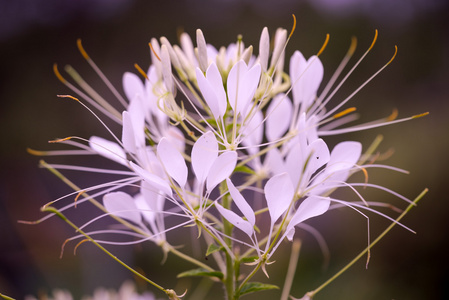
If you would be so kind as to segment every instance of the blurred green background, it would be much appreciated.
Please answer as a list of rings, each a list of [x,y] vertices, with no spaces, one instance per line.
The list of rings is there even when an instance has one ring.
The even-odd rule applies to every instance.
[[[448,250],[448,200],[443,188],[447,185],[449,109],[449,13],[447,1],[332,0],[278,0],[268,1],[246,0],[181,0],[177,1],[85,0],[0,0],[0,120],[1,124],[0,221],[0,292],[19,299],[28,294],[38,294],[56,288],[70,289],[76,298],[91,293],[96,286],[117,287],[132,275],[93,246],[84,243],[73,256],[73,243],[67,246],[63,258],[59,258],[62,242],[75,234],[65,223],[55,218],[35,226],[18,224],[16,220],[35,220],[43,216],[38,209],[44,204],[71,191],[47,171],[37,168],[39,158],[26,154],[27,147],[43,150],[56,148],[46,142],[51,139],[73,135],[88,137],[92,135],[106,136],[106,132],[86,110],[72,101],[59,99],[55,95],[71,93],[53,76],[52,65],[56,62],[61,67],[68,63],[76,68],[91,85],[108,97],[106,89],[77,51],[76,40],[81,37],[85,49],[120,91],[122,74],[126,71],[135,72],[134,63],[146,68],[150,61],[148,43],[152,37],[165,36],[176,44],[176,33],[183,30],[192,35],[201,27],[208,42],[216,46],[226,45],[235,41],[237,35],[242,34],[246,45],[253,44],[257,52],[259,35],[265,25],[273,35],[277,27],[291,28],[293,12],[298,20],[296,31],[287,49],[287,58],[298,48],[307,57],[316,53],[328,32],[332,38],[322,57],[327,81],[347,50],[352,36],[356,36],[359,42],[354,61],[370,46],[375,29],[379,29],[379,38],[373,50],[335,97],[335,102],[340,101],[391,58],[396,44],[399,50],[395,61],[355,97],[349,105],[357,107],[363,122],[389,115],[394,108],[399,109],[399,118],[430,111],[430,116],[393,126],[330,138],[331,145],[341,140],[351,139],[363,141],[366,148],[379,132],[385,136],[380,151],[394,150],[394,155],[385,163],[409,170],[410,176],[386,171],[370,173],[370,181],[389,187],[412,199],[426,186],[431,191],[402,222],[416,231],[416,235],[398,227],[372,249],[370,265],[366,270],[364,258],[319,294],[314,299],[449,299]],[[309,223],[320,231],[328,243],[331,253],[329,267],[322,269],[323,259],[316,241],[309,235],[302,233],[303,245],[292,293],[296,298],[318,286],[348,262],[366,246],[366,219],[348,209],[331,212]],[[162,252],[149,243],[136,247],[109,247],[111,251],[133,266],[138,266],[150,277],[181,293],[193,283],[182,279],[177,286],[172,278],[181,262],[172,257],[161,267]],[[290,249],[286,245],[275,256],[277,263],[267,268],[274,283],[282,283]],[[88,209],[70,212],[68,216],[80,224],[96,214]],[[385,220],[371,216],[371,233],[372,239],[389,224]],[[387,194],[367,191],[367,198],[374,201],[385,201],[406,206]],[[87,186],[99,178],[67,172],[79,186]],[[281,293],[275,291],[252,295],[246,299],[277,299]],[[82,163],[84,159],[49,158],[49,161]],[[138,281],[139,290],[155,290]],[[262,275],[258,280],[267,281]]]

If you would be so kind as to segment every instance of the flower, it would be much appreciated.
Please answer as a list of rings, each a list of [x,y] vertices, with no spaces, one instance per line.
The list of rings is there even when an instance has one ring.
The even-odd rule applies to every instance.
[[[171,252],[201,268],[190,274],[207,274],[221,279],[227,275],[225,282],[239,282],[239,275],[231,269],[246,260],[256,266],[248,281],[260,267],[267,275],[266,266],[284,239],[292,241],[297,227],[305,228],[304,222],[337,207],[346,206],[366,217],[364,210],[394,220],[375,208],[387,204],[366,200],[355,188],[361,186],[379,189],[410,202],[407,198],[389,189],[368,182],[368,168],[383,168],[405,173],[402,169],[375,163],[374,146],[364,152],[360,142],[343,140],[330,150],[325,136],[368,129],[413,119],[426,114],[399,119],[394,115],[368,123],[347,127],[343,126],[356,120],[355,108],[343,108],[357,93],[391,62],[394,57],[345,99],[328,110],[326,106],[354,70],[370,51],[377,38],[377,31],[372,45],[340,81],[336,83],[355,51],[355,39],[327,85],[320,91],[325,68],[318,57],[325,47],[307,59],[297,50],[290,59],[289,72],[284,72],[285,49],[290,38],[284,28],[275,32],[273,50],[270,54],[268,28],[263,28],[260,39],[259,54],[255,56],[253,46],[246,47],[240,35],[234,44],[217,49],[208,44],[201,30],[196,31],[196,48],[186,33],[180,35],[180,46],[173,45],[165,38],[150,40],[152,63],[146,72],[136,66],[144,80],[129,72],[123,76],[123,89],[127,99],[122,98],[96,66],[79,43],[80,51],[117,96],[123,107],[121,113],[83,83],[79,76],[72,76],[86,92],[79,90],[65,80],[55,68],[55,73],[61,81],[84,99],[88,105],[69,95],[91,112],[110,133],[110,138],[93,136],[88,139],[73,136],[52,142],[73,145],[77,150],[32,153],[49,155],[56,154],[96,154],[115,163],[116,169],[107,169],[78,166],[44,164],[53,171],[65,169],[116,175],[120,178],[82,189],[71,184],[76,191],[47,204],[53,205],[75,195],[75,201],[58,209],[41,221],[76,206],[91,202],[103,211],[100,215],[77,228],[80,234],[66,241],[84,238],[94,243],[127,245],[150,241],[161,247],[165,254]],[[209,246],[206,255],[213,255],[218,270],[177,250],[172,244],[169,233],[187,226],[195,228]],[[121,227],[98,230],[83,231],[106,216],[111,216]],[[121,126],[121,138],[117,137],[90,106]],[[339,199],[332,193],[341,187],[350,190],[357,199]],[[100,235],[111,234],[128,236],[130,241],[98,240]],[[365,182],[350,182],[349,177],[356,172],[364,173]],[[265,219],[270,226],[260,226]],[[175,295],[165,289],[166,295]]]

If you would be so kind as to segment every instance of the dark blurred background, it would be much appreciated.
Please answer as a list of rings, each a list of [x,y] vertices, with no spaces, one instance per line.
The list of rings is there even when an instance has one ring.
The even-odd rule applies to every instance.
[[[335,97],[335,103],[343,99],[391,58],[396,44],[399,50],[395,61],[355,97],[349,105],[358,107],[362,122],[389,115],[394,108],[399,109],[399,118],[430,111],[430,116],[401,124],[330,138],[330,144],[347,139],[361,140],[366,147],[381,132],[385,138],[378,150],[385,152],[394,148],[394,155],[385,163],[409,170],[410,176],[387,171],[370,172],[370,181],[389,187],[412,199],[427,186],[431,191],[403,220],[404,224],[416,231],[416,235],[397,227],[372,249],[370,265],[366,270],[364,258],[319,294],[315,299],[449,299],[448,248],[447,186],[449,109],[449,9],[446,0],[298,0],[209,0],[148,1],[130,0],[0,0],[0,99],[1,103],[0,243],[0,292],[19,299],[28,294],[38,295],[59,288],[69,289],[76,298],[91,293],[96,286],[117,287],[132,275],[93,246],[84,243],[73,256],[74,243],[67,245],[63,258],[59,258],[62,243],[75,232],[57,217],[35,226],[18,224],[16,220],[35,220],[43,216],[39,209],[44,204],[71,191],[48,171],[38,168],[39,158],[27,154],[26,148],[48,150],[59,148],[46,142],[51,139],[75,135],[87,138],[92,135],[108,136],[106,132],[86,110],[72,101],[56,98],[57,94],[71,93],[53,76],[52,65],[56,62],[62,68],[66,63],[75,67],[90,84],[106,97],[112,97],[78,52],[75,41],[81,37],[85,48],[120,92],[122,74],[126,71],[135,72],[134,63],[146,68],[150,62],[148,43],[152,37],[166,36],[173,44],[177,42],[176,35],[181,29],[192,35],[198,27],[202,29],[208,42],[216,46],[226,45],[235,41],[237,35],[242,34],[245,42],[257,48],[262,27],[267,26],[273,36],[277,27],[291,28],[293,12],[298,20],[296,31],[287,49],[287,58],[298,48],[307,57],[316,53],[321,46],[327,32],[331,37],[328,47],[321,57],[325,67],[325,81],[329,78],[347,50],[352,36],[357,36],[359,43],[353,62],[370,46],[375,29],[379,29],[379,38],[373,50]],[[328,243],[331,253],[329,267],[322,269],[323,259],[316,241],[309,234],[300,234],[304,241],[292,292],[297,298],[318,286],[348,262],[366,246],[366,220],[355,212],[345,209],[331,212],[309,223],[320,231]],[[182,293],[193,282],[181,279],[177,286],[172,278],[181,263],[172,256],[161,266],[162,255],[159,249],[147,243],[138,247],[109,247],[111,251],[155,280]],[[281,284],[290,251],[286,245],[276,255],[277,263],[268,267],[273,282]],[[366,190],[367,199],[405,205],[388,194]],[[96,176],[66,172],[79,186],[90,186]],[[376,237],[389,223],[371,215],[371,237]],[[88,209],[67,213],[80,224],[96,214]],[[246,297],[250,299],[278,299],[281,293],[273,291]],[[89,163],[89,158],[49,158],[48,161]],[[137,281],[139,289],[156,290]]]

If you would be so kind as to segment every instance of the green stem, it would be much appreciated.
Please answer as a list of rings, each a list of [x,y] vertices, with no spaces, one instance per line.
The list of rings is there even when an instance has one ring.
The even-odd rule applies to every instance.
[[[230,300],[239,299],[234,297],[234,262],[232,257],[230,253],[226,250],[226,275],[224,281],[225,286],[227,294],[227,299]],[[233,227],[232,224],[223,217],[222,220],[223,224],[224,240],[231,252],[232,250],[232,240],[227,236],[232,236],[232,231]],[[227,209],[230,209],[231,205],[230,195],[228,194],[223,197],[222,206]],[[224,181],[220,186],[220,191],[222,195],[226,191],[226,187]]]
[[[316,289],[306,294],[308,297],[312,298],[320,291],[324,288],[348,269],[362,257],[376,244],[400,221],[418,202],[419,200],[423,198],[428,191],[427,188],[422,191],[397,219],[378,236],[372,243],[357,256],[349,263],[333,276],[328,280]]]
[[[197,260],[192,257],[185,254],[175,249],[173,246],[169,245],[169,251],[175,255],[189,262],[207,270],[211,272],[213,272],[216,270],[209,266]]]
[[[3,299],[10,300],[16,300],[14,298],[4,295],[0,293],[0,297]]]

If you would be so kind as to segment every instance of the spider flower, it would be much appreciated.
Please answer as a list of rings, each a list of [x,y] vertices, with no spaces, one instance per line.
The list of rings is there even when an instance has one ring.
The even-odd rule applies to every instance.
[[[368,168],[381,168],[404,172],[400,169],[375,163],[372,147],[362,155],[362,145],[356,141],[341,141],[330,151],[325,136],[368,129],[413,119],[426,114],[396,120],[394,115],[368,123],[345,127],[348,123],[357,120],[354,107],[343,107],[367,84],[390,63],[395,56],[346,98],[331,109],[325,108],[340,88],[372,49],[377,38],[377,31],[372,45],[344,76],[343,71],[354,53],[356,44],[354,39],[347,53],[327,84],[321,88],[325,68],[319,58],[325,47],[307,59],[297,50],[290,59],[288,74],[284,71],[285,49],[291,37],[284,28],[275,32],[271,53],[268,29],[263,28],[259,44],[259,54],[255,56],[253,46],[245,46],[242,36],[227,47],[216,48],[208,44],[201,30],[196,31],[196,48],[187,33],[180,34],[180,46],[171,44],[165,37],[150,42],[152,62],[147,72],[135,65],[142,78],[128,71],[123,77],[124,98],[111,84],[79,43],[80,52],[117,97],[120,109],[108,102],[87,85],[71,67],[65,69],[80,88],[70,83],[55,69],[56,76],[83,100],[67,96],[80,102],[109,131],[109,137],[71,137],[54,141],[71,145],[79,149],[31,153],[46,155],[98,155],[116,165],[112,170],[82,166],[44,164],[55,172],[65,169],[116,175],[118,179],[82,189],[69,182],[75,191],[48,204],[53,205],[74,196],[76,201],[58,208],[59,212],[91,202],[102,210],[98,217],[78,227],[83,230],[102,218],[110,216],[120,223],[121,228],[85,231],[88,236],[95,237],[99,234],[126,234],[131,240],[124,243],[91,238],[99,244],[134,244],[150,240],[162,247],[165,253],[171,252],[211,272],[213,268],[199,261],[181,254],[171,244],[168,233],[186,226],[195,227],[204,238],[223,277],[236,276],[225,262],[236,258],[242,246],[249,248],[240,258],[247,258],[256,251],[255,263],[265,271],[265,265],[285,238],[292,241],[297,227],[308,229],[303,223],[336,207],[346,206],[368,218],[363,211],[379,214],[388,219],[394,220],[374,208],[389,205],[366,200],[355,188],[361,186],[377,188],[409,202],[407,198],[385,187],[368,183]],[[332,193],[339,188],[349,189],[356,197],[355,201],[335,198]],[[121,126],[121,138],[112,132],[97,111]],[[348,177],[357,172],[364,173],[365,182],[350,182]],[[68,240],[80,239],[86,236],[81,234]],[[265,219],[269,228],[259,226]],[[167,228],[166,218],[174,219]],[[238,235],[234,229],[244,233]]]

